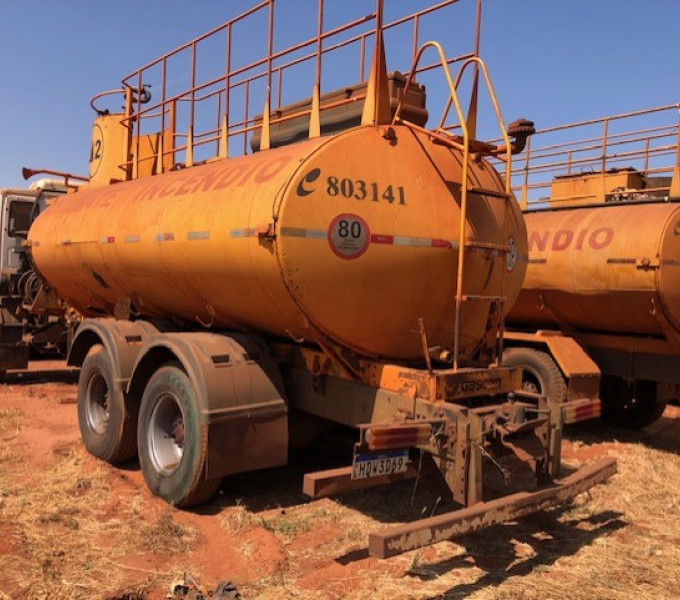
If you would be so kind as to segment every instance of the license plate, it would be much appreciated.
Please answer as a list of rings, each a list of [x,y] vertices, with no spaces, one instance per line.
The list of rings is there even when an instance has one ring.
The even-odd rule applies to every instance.
[[[408,449],[369,454],[360,454],[354,456],[352,479],[361,479],[388,475],[405,472],[408,467]]]

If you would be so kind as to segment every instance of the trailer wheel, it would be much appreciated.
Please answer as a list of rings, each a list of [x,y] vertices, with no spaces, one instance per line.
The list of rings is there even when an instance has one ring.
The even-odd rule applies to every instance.
[[[523,367],[522,384],[522,389],[529,392],[540,394],[545,394],[551,401],[563,403],[567,398],[567,387],[563,376],[556,363],[547,353],[530,348],[509,348],[503,352],[503,366]]]
[[[137,451],[136,431],[137,419],[137,407],[126,401],[124,392],[114,385],[114,371],[110,357],[102,345],[97,344],[91,348],[82,365],[78,383],[77,402],[78,421],[82,439],[87,450],[93,455],[112,464],[121,463],[134,457]]]
[[[109,355],[101,344],[95,344],[90,350],[83,363],[78,380],[78,424],[83,442],[89,453],[111,464],[121,463],[134,457],[137,452],[137,409],[135,405],[127,401],[122,390],[114,385],[113,366]]]
[[[602,417],[609,422],[631,428],[640,428],[651,424],[661,417],[667,405],[667,400],[657,399],[657,386],[656,382],[645,380],[637,380],[633,382],[629,382],[620,378],[608,377],[603,379],[601,389],[602,411]]]
[[[190,379],[178,364],[174,363],[162,367],[151,377],[145,389],[141,402],[138,431],[139,460],[146,483],[152,492],[176,507],[187,507],[201,503],[212,497],[219,487],[220,479],[207,480],[206,475],[207,437],[207,427],[200,424],[196,391]]]

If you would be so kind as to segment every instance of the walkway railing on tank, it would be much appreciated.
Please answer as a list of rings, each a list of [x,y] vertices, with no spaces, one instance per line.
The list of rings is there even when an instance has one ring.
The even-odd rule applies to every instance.
[[[357,74],[360,82],[366,82],[370,47],[382,32],[401,26],[411,26],[411,53],[413,59],[417,51],[424,17],[456,3],[461,0],[445,0],[385,23],[382,19],[383,0],[376,0],[375,11],[330,29],[324,27],[324,0],[316,0],[317,34],[280,50],[275,50],[275,0],[264,0],[238,16],[138,69],[122,80],[127,100],[124,122],[131,131],[126,163],[121,165],[129,179],[170,170],[178,165],[188,166],[211,159],[246,154],[252,134],[301,116],[310,118],[310,138],[321,134],[314,114],[363,99],[365,95],[352,96],[346,100],[319,106],[323,61],[342,49],[357,48],[359,55]],[[241,48],[234,48],[235,41],[255,19],[265,16],[267,23],[265,55],[242,65],[236,63]],[[207,46],[220,47],[223,60],[219,73],[200,79],[199,71],[204,70],[198,54]],[[476,57],[478,53],[481,0],[474,0],[476,5],[473,49],[460,55],[446,58],[446,65]],[[289,91],[293,85],[299,100],[308,99],[312,90],[313,105],[292,114],[280,114],[285,97],[290,105]],[[302,65],[314,67],[313,89],[298,89],[293,71]],[[173,63],[188,63],[188,87],[174,94],[172,88],[179,75],[170,72]],[[154,101],[143,104],[145,86],[157,80],[159,84],[153,86]],[[441,67],[439,61],[418,66],[417,74]],[[264,110],[252,111],[252,105],[256,96]],[[269,141],[265,134],[260,141],[260,150],[268,147]],[[211,56],[213,69],[216,56]],[[149,141],[149,134],[157,136]]]
[[[512,189],[520,199],[521,206],[526,209],[554,206],[567,202],[587,200],[585,196],[557,196],[551,193],[556,177],[587,175],[601,177],[603,190],[607,189],[604,184],[605,178],[618,170],[623,171],[631,168],[647,176],[646,181],[655,181],[657,185],[645,185],[644,189],[635,187],[604,192],[604,197],[592,200],[602,202],[618,198],[632,197],[643,192],[651,196],[680,197],[679,167],[680,163],[680,104],[671,104],[644,110],[635,111],[538,130],[528,142],[523,154],[519,155],[511,172]]]

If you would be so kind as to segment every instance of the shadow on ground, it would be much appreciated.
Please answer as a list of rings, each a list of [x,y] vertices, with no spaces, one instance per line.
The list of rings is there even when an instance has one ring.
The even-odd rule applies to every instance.
[[[680,454],[680,408],[676,406],[669,406],[662,417],[649,426],[639,429],[622,427],[611,424],[599,419],[584,422],[565,428],[564,437],[569,440],[581,442],[587,444],[592,444],[605,442],[634,443],[642,444],[650,448]]]
[[[607,511],[592,515],[585,519],[559,520],[566,509],[560,508],[521,519],[515,523],[499,525],[456,539],[456,543],[464,547],[465,553],[439,562],[419,564],[409,570],[408,575],[423,580],[435,579],[454,569],[479,568],[485,573],[474,582],[457,585],[440,594],[433,596],[431,600],[447,598],[464,598],[478,589],[490,586],[497,587],[511,577],[525,575],[536,569],[551,566],[557,559],[577,553],[579,549],[590,544],[596,539],[613,533],[627,525],[621,519],[622,513]]]

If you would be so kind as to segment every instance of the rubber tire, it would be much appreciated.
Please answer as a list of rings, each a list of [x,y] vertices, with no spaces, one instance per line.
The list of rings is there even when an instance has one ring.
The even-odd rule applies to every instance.
[[[139,460],[145,480],[151,492],[178,508],[190,507],[209,500],[217,491],[221,482],[220,478],[209,480],[206,476],[207,441],[208,428],[200,423],[197,393],[190,379],[180,366],[174,363],[160,367],[151,377],[144,391],[140,408],[137,438]],[[178,467],[170,474],[158,471],[152,461],[147,436],[154,407],[162,396],[169,393],[174,396],[182,411],[184,422],[184,443],[183,454]]]
[[[91,348],[82,365],[78,381],[77,402],[77,409],[79,428],[84,445],[91,454],[111,464],[118,464],[131,459],[137,454],[137,439],[136,432],[138,411],[136,405],[126,400],[124,392],[114,384],[114,371],[109,354],[102,345],[98,344]],[[102,434],[93,429],[88,421],[87,415],[88,393],[92,379],[100,375],[104,380],[108,393],[108,409],[109,415],[106,431]]]
[[[545,394],[550,401],[562,403],[567,401],[567,388],[564,377],[556,363],[547,353],[531,348],[522,348],[518,347],[506,349],[503,354],[503,365],[509,367],[524,367],[523,380],[523,386],[529,376],[538,387],[538,393]]]
[[[601,394],[602,404],[602,417],[609,422],[629,428],[640,428],[650,425],[661,417],[665,410],[668,401],[657,398],[657,386],[656,382],[645,380],[637,380],[633,382],[628,382],[620,378],[610,377],[603,381]]]

